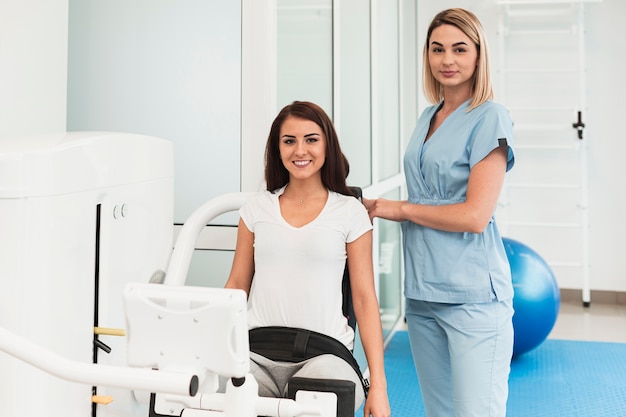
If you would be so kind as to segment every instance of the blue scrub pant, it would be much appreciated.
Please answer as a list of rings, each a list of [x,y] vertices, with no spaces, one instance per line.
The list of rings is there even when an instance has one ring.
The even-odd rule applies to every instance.
[[[445,304],[406,299],[406,317],[411,348],[427,416],[432,417],[505,417],[508,392],[508,380],[513,349],[512,300],[472,304]]]

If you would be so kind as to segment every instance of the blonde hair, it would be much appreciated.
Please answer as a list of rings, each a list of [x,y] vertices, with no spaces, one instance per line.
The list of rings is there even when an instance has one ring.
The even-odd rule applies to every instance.
[[[493,99],[493,89],[489,69],[489,59],[487,39],[483,27],[479,20],[473,13],[461,8],[451,8],[438,13],[431,22],[428,29],[427,36],[423,51],[423,80],[424,92],[427,99],[434,104],[439,103],[443,100],[443,88],[433,75],[429,63],[429,45],[431,36],[434,29],[445,24],[455,26],[473,41],[478,51],[478,64],[475,71],[472,89],[472,98],[468,110],[468,112],[487,101]]]

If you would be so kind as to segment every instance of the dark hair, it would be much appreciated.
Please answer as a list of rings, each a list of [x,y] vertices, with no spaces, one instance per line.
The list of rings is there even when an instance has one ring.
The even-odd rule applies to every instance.
[[[311,121],[315,123],[321,128],[326,140],[326,157],[325,162],[321,169],[321,179],[323,184],[328,190],[347,195],[352,195],[345,182],[349,172],[349,164],[340,147],[337,133],[331,120],[321,107],[313,103],[304,101],[296,101],[284,107],[278,114],[272,124],[267,141],[265,152],[265,178],[268,191],[273,192],[289,183],[289,173],[281,161],[279,149],[280,130],[284,122],[288,117],[292,117]]]

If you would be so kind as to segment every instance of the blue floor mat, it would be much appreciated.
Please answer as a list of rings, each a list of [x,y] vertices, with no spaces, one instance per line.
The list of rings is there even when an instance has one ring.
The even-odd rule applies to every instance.
[[[626,417],[626,344],[559,340],[548,339],[535,349],[512,360],[509,384],[508,417]],[[393,417],[417,417],[426,416],[423,405],[409,347],[408,335],[405,330],[395,333],[385,352],[385,364],[391,409]],[[363,413],[361,408],[355,415],[361,417]]]

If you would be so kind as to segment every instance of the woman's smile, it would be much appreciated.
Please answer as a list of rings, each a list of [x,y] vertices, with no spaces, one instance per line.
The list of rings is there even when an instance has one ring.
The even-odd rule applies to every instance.
[[[289,173],[290,177],[290,181],[296,179],[304,180],[316,176],[321,176],[321,169],[325,162],[326,156],[326,139],[322,130],[315,122],[290,116],[286,118],[281,127],[280,134],[279,150],[283,164]]]

